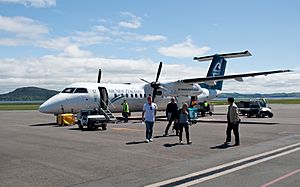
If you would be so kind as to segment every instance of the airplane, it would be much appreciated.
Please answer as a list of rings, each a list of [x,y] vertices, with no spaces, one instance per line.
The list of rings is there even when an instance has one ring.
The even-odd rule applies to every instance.
[[[77,114],[83,109],[88,110],[104,108],[112,112],[122,112],[122,103],[125,99],[130,107],[130,111],[141,111],[144,103],[147,102],[146,97],[152,95],[153,99],[157,105],[159,109],[164,110],[170,99],[170,97],[176,97],[178,103],[190,102],[192,97],[196,98],[197,102],[212,100],[217,97],[222,93],[223,80],[231,79],[242,82],[244,77],[253,77],[261,75],[265,75],[266,76],[270,74],[289,72],[292,70],[281,70],[229,75],[225,75],[225,71],[227,62],[225,59],[252,56],[249,51],[223,54],[218,54],[201,57],[197,57],[193,58],[199,62],[212,60],[206,77],[199,78],[185,79],[174,81],[158,82],[162,67],[162,61],[159,65],[155,81],[151,82],[143,79],[140,79],[146,83],[129,84],[131,83],[118,84],[108,83],[100,83],[101,79],[101,68],[99,70],[97,83],[74,83],[68,86],[59,93],[45,101],[39,108],[39,112],[57,115],[67,113]]]

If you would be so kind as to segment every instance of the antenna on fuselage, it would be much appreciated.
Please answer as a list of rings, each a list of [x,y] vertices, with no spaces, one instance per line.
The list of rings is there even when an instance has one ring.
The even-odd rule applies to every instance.
[[[101,79],[101,73],[102,73],[101,69],[99,69],[98,74],[97,84],[98,83],[100,83]]]

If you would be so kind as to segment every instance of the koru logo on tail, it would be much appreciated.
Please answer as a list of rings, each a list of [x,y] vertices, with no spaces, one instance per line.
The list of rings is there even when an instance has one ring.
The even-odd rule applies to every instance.
[[[221,67],[223,60],[224,59],[219,59],[221,60],[217,63],[216,64],[214,68],[213,69],[213,74],[212,72],[213,77],[217,76],[221,74]]]

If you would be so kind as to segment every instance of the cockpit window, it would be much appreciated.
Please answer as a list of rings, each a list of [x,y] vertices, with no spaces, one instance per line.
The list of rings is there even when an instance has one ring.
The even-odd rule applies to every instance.
[[[73,93],[75,89],[76,88],[66,88],[61,92],[64,93]]]
[[[75,92],[73,93],[88,93],[87,89],[85,88],[76,88]]]

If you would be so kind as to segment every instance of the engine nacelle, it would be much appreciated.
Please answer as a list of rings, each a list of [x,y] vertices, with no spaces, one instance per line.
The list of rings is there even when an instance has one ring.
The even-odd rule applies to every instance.
[[[170,84],[165,84],[163,85],[165,89],[161,89],[162,93],[162,95],[167,96],[191,96],[200,95],[203,91],[199,84],[194,84],[176,83],[168,83]]]

